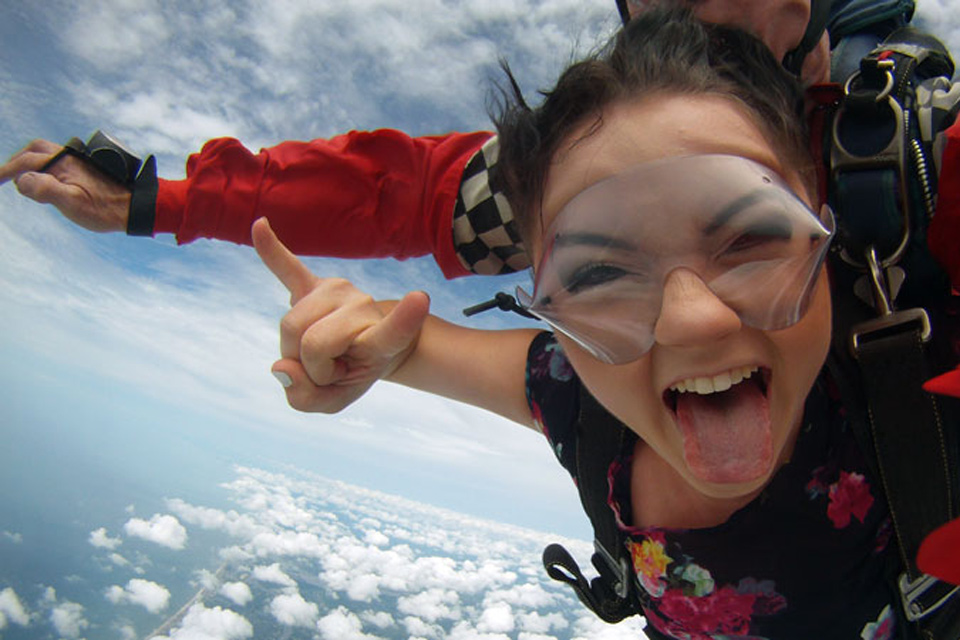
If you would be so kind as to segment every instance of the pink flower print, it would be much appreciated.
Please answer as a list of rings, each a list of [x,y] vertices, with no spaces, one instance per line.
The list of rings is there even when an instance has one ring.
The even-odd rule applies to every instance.
[[[631,540],[629,544],[633,565],[642,586],[652,597],[660,597],[664,593],[666,586],[662,579],[666,574],[667,566],[674,561],[665,553],[662,541],[653,536],[640,543]]]
[[[850,524],[851,516],[856,517],[862,524],[874,501],[868,484],[863,475],[856,473],[850,473],[842,471],[838,481],[829,487],[829,502],[827,514],[837,529],[844,528]]]
[[[753,594],[738,593],[736,589],[728,585],[706,596],[698,597],[685,595],[682,589],[670,589],[665,592],[657,608],[662,619],[657,621],[664,627],[662,631],[673,637],[695,640],[709,640],[714,634],[745,635],[749,633],[752,613],[757,596]]]
[[[549,441],[549,434],[547,431],[546,425],[543,419],[543,415],[542,410],[539,404],[531,398],[530,401],[531,411],[532,417],[536,426]]]
[[[787,602],[785,597],[776,591],[775,582],[771,580],[767,580],[759,581],[754,578],[743,578],[737,586],[737,591],[742,594],[746,593],[756,595],[757,599],[754,605],[754,614],[764,616],[776,614],[787,607]]]
[[[887,605],[880,614],[877,620],[866,624],[861,632],[861,640],[889,640],[893,635],[895,624],[894,614],[890,605]]]

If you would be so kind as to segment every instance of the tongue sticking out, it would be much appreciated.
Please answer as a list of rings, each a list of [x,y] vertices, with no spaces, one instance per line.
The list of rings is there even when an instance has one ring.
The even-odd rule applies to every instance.
[[[696,476],[707,482],[724,483],[737,483],[751,481],[763,475],[772,465],[772,442],[768,399],[755,380],[746,380],[724,392],[702,395],[694,393],[680,393],[677,398],[676,412],[678,424],[684,438],[684,454],[687,465]]]

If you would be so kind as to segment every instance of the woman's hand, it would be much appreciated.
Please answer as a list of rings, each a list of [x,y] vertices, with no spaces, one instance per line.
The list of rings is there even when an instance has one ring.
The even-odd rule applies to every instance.
[[[276,237],[265,218],[260,218],[252,227],[253,244],[264,263],[291,293],[291,309],[281,321],[281,359],[274,363],[272,371],[285,387],[289,405],[298,410],[329,413],[340,411],[365,393],[374,382],[391,374],[399,368],[416,346],[420,331],[429,310],[430,299],[424,292],[411,292],[397,303],[379,303],[344,279],[317,277],[293,254]]]
[[[51,204],[58,208],[65,217],[76,224],[89,230],[99,232],[126,231],[131,197],[129,189],[114,182],[86,163],[69,155],[62,158],[45,172],[39,171],[63,147],[45,140],[35,140],[0,166],[0,184],[12,179],[22,195],[42,204]]]

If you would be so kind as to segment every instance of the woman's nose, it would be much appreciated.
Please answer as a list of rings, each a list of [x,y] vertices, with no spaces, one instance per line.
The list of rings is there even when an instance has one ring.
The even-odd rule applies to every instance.
[[[686,268],[678,268],[668,274],[664,286],[660,313],[654,328],[654,336],[657,343],[668,346],[679,346],[692,345],[716,340],[739,330],[742,325],[738,314],[717,297],[696,273]]]

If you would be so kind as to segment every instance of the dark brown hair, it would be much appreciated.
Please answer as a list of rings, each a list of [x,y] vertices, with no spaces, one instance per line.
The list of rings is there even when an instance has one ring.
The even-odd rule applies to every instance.
[[[503,92],[505,103],[495,120],[500,142],[500,153],[495,178],[509,198],[520,231],[528,248],[532,222],[539,218],[540,201],[550,164],[562,141],[590,118],[596,119],[592,131],[602,125],[604,108],[618,101],[658,94],[714,94],[734,99],[746,107],[775,151],[808,182],[813,174],[803,117],[803,92],[797,80],[783,69],[766,46],[754,36],[735,28],[702,23],[686,8],[664,7],[650,9],[632,20],[597,54],[567,67],[552,90],[543,92],[544,102],[535,108],[528,107],[512,74],[505,66],[511,89]]]

